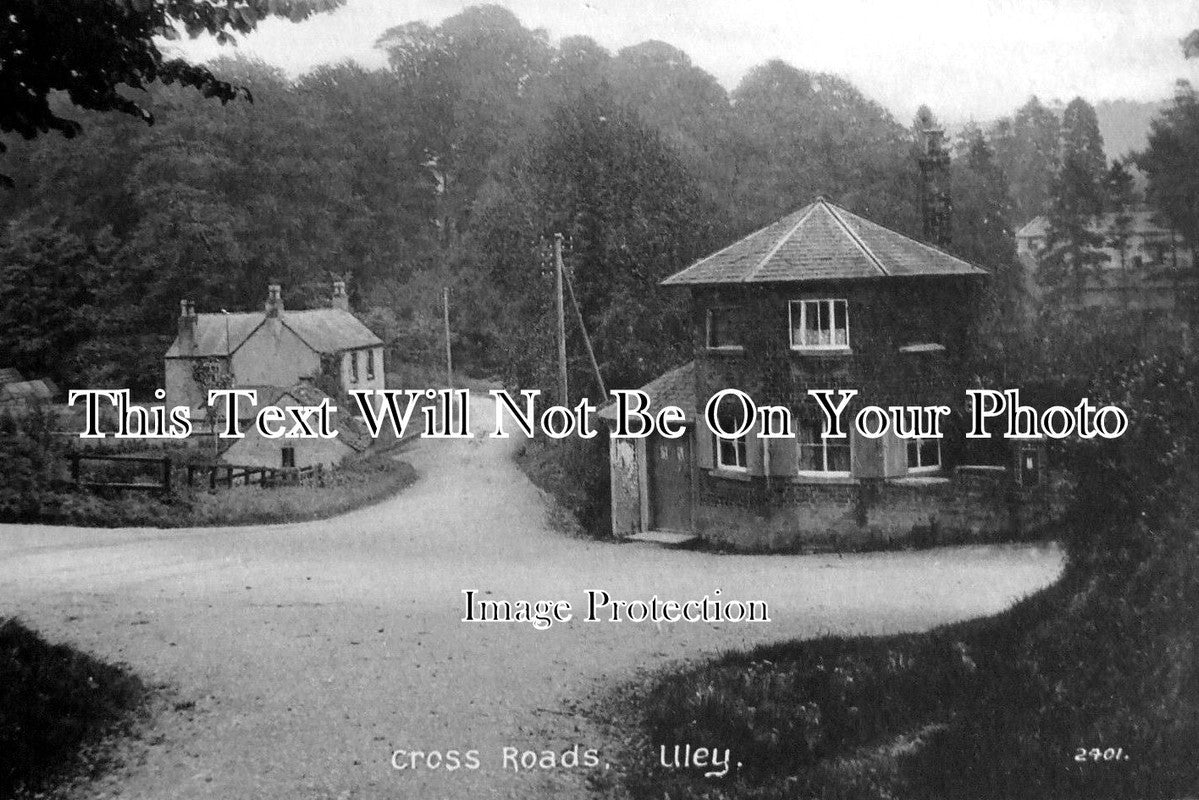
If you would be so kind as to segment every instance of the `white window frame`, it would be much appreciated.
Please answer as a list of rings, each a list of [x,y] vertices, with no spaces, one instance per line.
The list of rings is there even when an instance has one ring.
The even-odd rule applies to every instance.
[[[836,351],[845,352],[850,350],[850,327],[848,317],[848,301],[843,298],[804,298],[792,300],[788,303],[789,317],[789,336],[790,346],[793,351]],[[842,345],[834,342],[836,327],[830,328],[830,343],[811,344],[796,342],[795,334],[798,329],[806,336],[806,318],[810,304],[826,304],[831,324],[835,323],[837,305],[841,305],[845,327],[845,341]],[[800,314],[797,327],[794,313],[796,304],[800,306]]]
[[[717,468],[722,471],[744,473],[748,472],[748,435],[730,439],[717,436],[713,434],[714,441],[713,446],[715,451]],[[731,464],[724,461],[724,444],[731,445],[740,462]]]
[[[705,316],[705,346],[707,350],[729,352],[738,352],[743,351],[743,346],[737,343],[717,345],[713,344],[712,333],[712,320],[714,312],[722,312],[731,313],[734,309],[729,306],[714,306],[706,309]]]
[[[835,444],[843,443],[849,450],[851,470],[829,470],[829,437],[819,436],[819,444],[808,444],[799,439],[799,426],[804,423],[797,420],[796,453],[796,472],[799,477],[815,477],[846,478],[852,476],[852,444],[850,438],[834,440]],[[803,447],[819,447],[824,470],[813,470],[804,468]],[[817,426],[823,435],[822,424],[818,422]]]
[[[908,467],[908,473],[929,473],[941,471],[943,456],[940,437],[914,437],[903,440],[907,449]],[[914,444],[918,461],[920,456],[921,446],[925,441],[932,441],[936,443],[936,463],[927,465],[921,464],[912,465],[911,460],[911,451]]]

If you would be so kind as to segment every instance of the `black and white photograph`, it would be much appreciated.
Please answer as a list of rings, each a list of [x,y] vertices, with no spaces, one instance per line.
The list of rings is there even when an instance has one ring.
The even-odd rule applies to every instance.
[[[1199,800],[1199,0],[637,0],[0,0],[0,800]]]

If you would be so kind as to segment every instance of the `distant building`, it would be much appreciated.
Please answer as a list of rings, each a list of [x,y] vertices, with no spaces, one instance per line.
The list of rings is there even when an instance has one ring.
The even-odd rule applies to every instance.
[[[336,281],[328,309],[285,310],[279,284],[270,285],[262,312],[196,313],[193,302],[182,299],[177,336],[164,356],[166,404],[192,406],[194,420],[207,415],[206,389],[220,387],[257,389],[259,405],[271,404],[273,398],[305,390],[292,389],[301,384],[332,398],[342,412],[351,410],[346,396],[350,389],[385,389],[384,343],[350,312],[344,282]],[[273,466],[280,466],[299,456],[298,450],[285,450],[285,440],[273,440]]]
[[[1108,258],[1095,274],[1086,280],[1081,298],[1075,302],[1083,308],[1110,308],[1171,313],[1181,306],[1187,291],[1196,285],[1193,273],[1194,254],[1178,233],[1161,223],[1153,211],[1140,209],[1117,213],[1105,213],[1094,220],[1090,229],[1103,235],[1105,245],[1101,250]],[[1026,270],[1026,286],[1032,299],[1039,298],[1044,288],[1037,282],[1038,260],[1048,245],[1049,222],[1045,216],[1038,216],[1016,232],[1017,253]]]

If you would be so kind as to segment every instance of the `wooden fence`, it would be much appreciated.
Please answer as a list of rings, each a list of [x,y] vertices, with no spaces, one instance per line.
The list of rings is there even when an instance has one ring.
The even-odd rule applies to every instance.
[[[84,488],[160,492],[168,492],[174,483],[182,487],[215,489],[254,485],[268,488],[314,482],[324,486],[324,470],[321,464],[299,467],[269,467],[216,464],[194,464],[174,465],[169,457],[105,455],[74,453],[70,456],[71,482]],[[81,465],[84,461],[115,463],[157,465],[157,480],[150,482],[88,480],[83,477]]]

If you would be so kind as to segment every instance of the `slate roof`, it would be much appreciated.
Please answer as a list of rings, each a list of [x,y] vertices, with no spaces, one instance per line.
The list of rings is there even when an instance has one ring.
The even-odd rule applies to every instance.
[[[651,412],[672,404],[683,410],[686,420],[690,421],[698,418],[697,409],[694,372],[695,361],[691,361],[660,376],[639,389],[649,395]],[[612,402],[601,408],[597,413],[601,418],[616,421],[616,403]]]
[[[382,345],[382,341],[351,313],[340,309],[326,308],[283,312],[279,320],[317,353],[324,353]],[[177,336],[166,354],[165,358],[223,356],[238,349],[267,319],[265,312],[241,312],[228,314],[212,313],[197,314],[194,334],[195,346],[189,350]],[[228,322],[228,342],[226,338],[226,318]]]
[[[688,285],[786,282],[920,276],[987,275],[986,271],[933,246],[917,241],[850,212],[819,197],[815,202],[738,241],[664,280],[662,285]]]

